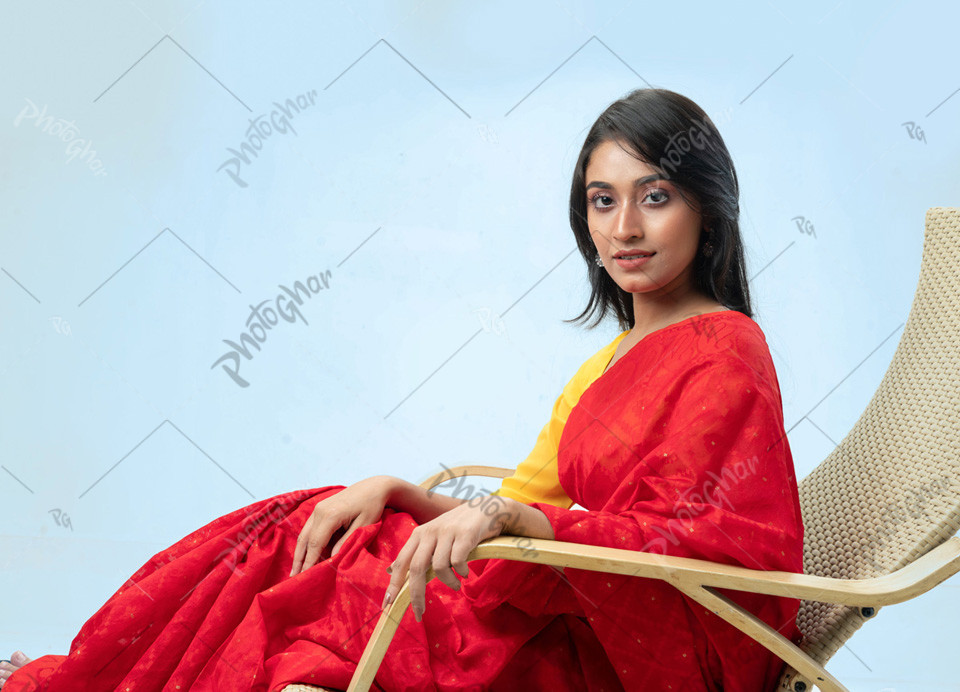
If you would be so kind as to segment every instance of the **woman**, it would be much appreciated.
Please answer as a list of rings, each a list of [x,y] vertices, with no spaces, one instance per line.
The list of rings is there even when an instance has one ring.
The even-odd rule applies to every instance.
[[[501,560],[464,561],[471,548],[497,534],[553,539],[704,559],[758,569],[802,572],[802,524],[794,468],[783,426],[779,386],[763,333],[753,321],[738,223],[738,181],[728,152],[714,125],[694,102],[669,90],[642,88],[611,104],[591,127],[577,162],[570,196],[570,222],[590,275],[593,295],[578,320],[598,310],[597,323],[612,309],[624,331],[585,362],[564,388],[531,454],[497,490],[476,502],[439,495],[390,476],[280,495],[235,511],[194,532],[148,561],[83,627],[66,655],[3,663],[4,690],[281,690],[288,681],[345,689],[381,612],[410,574],[413,608],[406,613],[377,674],[378,689],[390,690],[773,690],[782,662],[713,613],[660,580]],[[720,590],[796,643],[799,600]],[[430,565],[439,579],[424,583]]]

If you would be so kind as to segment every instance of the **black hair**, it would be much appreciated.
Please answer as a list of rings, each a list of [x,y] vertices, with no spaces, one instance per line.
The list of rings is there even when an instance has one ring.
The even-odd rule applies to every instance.
[[[564,322],[585,321],[592,312],[599,311],[596,321],[589,328],[597,327],[609,310],[614,311],[622,330],[634,327],[633,295],[621,289],[604,268],[595,264],[596,248],[587,224],[586,169],[593,150],[604,141],[617,141],[674,184],[688,205],[692,196],[709,234],[701,233],[701,244],[694,259],[693,270],[695,286],[699,291],[727,307],[753,318],[739,223],[739,185],[731,157],[715,125],[698,105],[687,97],[666,89],[643,88],[634,90],[606,108],[589,130],[575,167],[570,194],[569,219],[580,251],[587,265],[592,291],[588,305],[577,317]],[[702,244],[708,238],[714,248],[710,257],[703,255]]]

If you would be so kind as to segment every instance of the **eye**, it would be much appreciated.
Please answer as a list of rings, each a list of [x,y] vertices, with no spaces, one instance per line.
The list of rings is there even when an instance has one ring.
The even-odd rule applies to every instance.
[[[613,201],[611,197],[600,192],[597,192],[590,197],[589,202],[590,207],[596,211],[600,212],[604,212],[610,209],[613,205]],[[652,188],[646,192],[643,198],[645,200],[657,195],[657,199],[652,206],[660,206],[669,200],[669,195],[665,190],[658,188]]]
[[[589,201],[590,205],[594,210],[602,212],[609,208],[609,207],[612,202],[612,198],[599,192],[591,196]],[[602,200],[603,202],[601,207],[596,204]]]
[[[664,203],[668,198],[669,200],[669,195],[663,190],[659,188],[655,188],[648,191],[644,199],[653,195],[662,195]]]

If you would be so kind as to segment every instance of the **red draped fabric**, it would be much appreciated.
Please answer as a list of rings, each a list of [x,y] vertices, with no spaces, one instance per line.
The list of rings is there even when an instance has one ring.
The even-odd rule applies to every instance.
[[[802,525],[794,468],[783,426],[779,386],[762,330],[748,317],[731,310],[690,318],[647,335],[594,381],[571,411],[560,440],[557,470],[565,492],[584,510],[531,502],[548,517],[558,540],[705,559],[757,569],[802,572]],[[114,690],[276,691],[292,681],[345,689],[374,627],[389,576],[385,571],[417,524],[409,514],[387,507],[379,521],[353,532],[337,554],[289,578],[296,538],[314,504],[344,487],[328,486],[271,497],[216,519],[158,554],[140,569],[83,625],[66,656],[42,656],[13,674],[4,692]],[[426,609],[419,624],[408,609],[382,663],[373,689],[389,691],[482,690],[753,692],[774,690],[781,660],[663,581],[499,560],[473,561],[459,592],[435,580],[428,583]],[[719,590],[797,643],[798,600]]]

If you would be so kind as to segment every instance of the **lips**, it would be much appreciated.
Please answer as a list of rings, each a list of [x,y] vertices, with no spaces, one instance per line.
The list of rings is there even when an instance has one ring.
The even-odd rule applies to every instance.
[[[632,251],[628,250],[622,250],[615,253],[614,258],[619,259],[627,257],[650,256],[656,253],[651,251],[635,250]]]

